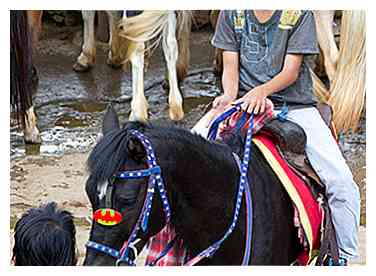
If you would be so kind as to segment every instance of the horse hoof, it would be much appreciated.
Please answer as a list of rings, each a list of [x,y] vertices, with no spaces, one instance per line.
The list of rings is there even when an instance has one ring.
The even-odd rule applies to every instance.
[[[182,119],[183,119],[184,115],[184,111],[183,111],[182,107],[170,107],[169,111],[169,115],[171,120],[178,121]]]
[[[76,72],[86,72],[90,70],[92,66],[88,65],[83,65],[77,62],[73,65],[73,70]]]
[[[123,66],[121,64],[117,64],[109,63],[107,61],[107,65],[113,69],[117,70],[121,68]]]
[[[129,118],[130,121],[137,121],[146,122],[148,118],[148,116],[147,112],[144,114],[136,114],[133,112],[131,112]]]
[[[109,57],[106,61],[106,64],[113,69],[119,69],[123,66],[122,65],[121,63],[113,62]]]

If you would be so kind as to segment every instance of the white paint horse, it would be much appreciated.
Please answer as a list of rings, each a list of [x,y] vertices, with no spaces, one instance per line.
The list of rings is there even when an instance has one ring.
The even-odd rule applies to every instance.
[[[73,69],[78,72],[84,72],[89,70],[95,63],[96,54],[95,35],[95,28],[94,23],[96,11],[94,10],[83,10],[82,14],[84,26],[83,35],[83,43],[81,52],[77,59],[75,64],[73,65]],[[109,45],[113,44],[112,43],[113,35],[116,23],[121,19],[121,12],[117,11],[104,11],[108,17],[109,29]],[[110,50],[107,62],[110,65],[112,65],[111,51]]]
[[[323,11],[314,11],[319,46],[323,53],[325,69],[330,82],[329,90],[325,87],[317,77],[313,74],[315,92],[321,99],[329,104],[333,109],[333,119],[337,132],[357,129],[358,123],[363,110],[365,99],[366,56],[366,34],[365,11],[356,10],[350,10],[342,11],[340,38],[340,48],[338,49],[334,39],[333,27],[334,11]]]
[[[172,120],[179,120],[183,118],[184,114],[182,103],[183,99],[179,90],[178,83],[184,79],[187,73],[189,58],[189,37],[190,33],[192,16],[190,11],[143,11],[141,14],[127,18],[125,10],[121,21],[119,12],[113,11],[106,11],[109,19],[110,37],[109,41],[110,49],[107,63],[113,66],[118,66],[130,61],[132,66],[132,87],[133,95],[131,105],[131,109],[130,120],[140,120],[145,121],[148,117],[148,104],[144,94],[144,56],[146,48],[152,48],[161,40],[165,59],[167,64],[169,87],[169,115]],[[84,29],[84,41],[81,54],[73,68],[77,71],[85,71],[95,64],[95,52],[94,23],[95,11],[83,11]],[[147,47],[144,44],[154,39],[154,41]]]

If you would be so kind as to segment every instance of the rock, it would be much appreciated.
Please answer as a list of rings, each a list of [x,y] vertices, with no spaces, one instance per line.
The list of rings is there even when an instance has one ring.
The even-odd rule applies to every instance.
[[[57,15],[53,15],[52,17],[55,22],[59,23],[63,23],[65,18],[63,17],[65,16]]]
[[[70,200],[68,203],[70,206],[78,208],[79,207],[85,207],[86,209],[86,204],[83,203],[76,200]]]

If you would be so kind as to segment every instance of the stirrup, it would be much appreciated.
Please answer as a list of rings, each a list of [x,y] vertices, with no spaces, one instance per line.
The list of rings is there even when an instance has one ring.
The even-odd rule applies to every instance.
[[[324,263],[326,264],[324,265],[331,266],[347,266],[348,264],[346,259],[340,257],[338,261],[338,265],[336,265],[333,258],[329,256],[328,256]]]

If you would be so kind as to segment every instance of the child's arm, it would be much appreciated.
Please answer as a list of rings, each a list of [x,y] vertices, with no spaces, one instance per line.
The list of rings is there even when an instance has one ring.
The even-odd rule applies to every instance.
[[[300,69],[302,63],[303,55],[299,54],[286,54],[284,65],[282,71],[269,81],[262,85],[258,86],[251,90],[241,98],[235,102],[245,102],[242,106],[243,109],[250,113],[253,111],[256,114],[264,112],[265,108],[265,101],[266,97],[274,93],[282,90],[289,86],[295,82],[299,75]]]
[[[224,111],[227,106],[233,102],[237,98],[239,82],[239,55],[237,52],[227,51],[223,51],[223,66],[222,83],[224,94],[216,98],[213,102],[213,107],[217,112],[215,113],[220,113]]]

